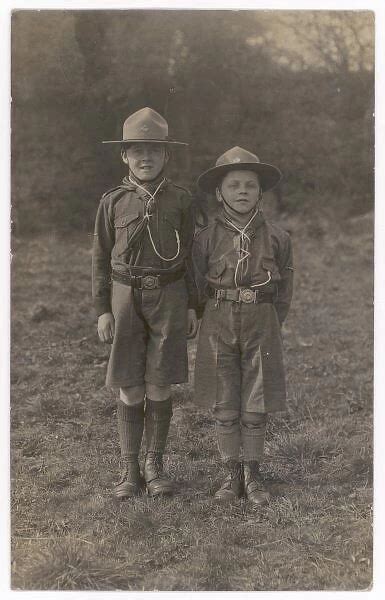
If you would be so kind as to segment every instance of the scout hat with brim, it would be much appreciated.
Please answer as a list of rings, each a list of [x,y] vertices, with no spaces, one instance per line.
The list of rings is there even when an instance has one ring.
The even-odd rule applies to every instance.
[[[123,134],[121,140],[113,140],[103,141],[103,143],[118,143],[123,144],[144,142],[151,143],[176,144],[181,145],[189,145],[186,143],[173,140],[168,137],[168,123],[161,115],[151,108],[146,107],[137,111],[126,119],[123,125]]]
[[[258,156],[240,147],[236,146],[227,151],[218,158],[215,166],[204,172],[198,179],[198,185],[204,191],[209,193],[214,192],[223,177],[231,170],[244,170],[253,171],[258,174],[259,179],[262,191],[265,192],[275,186],[280,180],[282,175],[279,169],[272,165],[261,162]]]

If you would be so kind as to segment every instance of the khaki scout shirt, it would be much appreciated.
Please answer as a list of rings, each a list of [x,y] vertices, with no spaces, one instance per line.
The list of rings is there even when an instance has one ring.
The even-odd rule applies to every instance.
[[[260,212],[245,231],[247,237],[242,238],[241,234],[220,215],[214,222],[199,232],[195,237],[193,247],[193,260],[200,297],[200,305],[204,304],[207,295],[208,287],[219,289],[234,289],[238,287],[248,287],[258,284],[258,290],[272,295],[280,323],[286,318],[291,302],[293,286],[293,261],[291,240],[289,234],[275,225],[266,221]],[[235,272],[238,261],[247,252],[251,254],[246,259],[240,263],[237,272],[237,286],[235,282]]]
[[[140,268],[148,273],[161,273],[182,269],[186,270],[186,283],[189,296],[189,307],[195,307],[197,298],[196,287],[194,283],[190,256],[194,230],[194,214],[191,196],[188,191],[166,180],[157,193],[151,209],[151,216],[149,220],[152,242],[143,220],[147,203],[150,197],[145,191],[125,179],[122,185],[106,193],[101,199],[96,218],[94,235],[92,269],[92,291],[95,309],[98,315],[111,311],[111,277],[112,269],[129,274],[135,274]],[[142,231],[132,244],[133,235],[142,225]],[[176,257],[172,260],[164,260],[156,254],[153,245],[163,258]],[[180,241],[180,251],[177,257],[178,244],[176,231]]]

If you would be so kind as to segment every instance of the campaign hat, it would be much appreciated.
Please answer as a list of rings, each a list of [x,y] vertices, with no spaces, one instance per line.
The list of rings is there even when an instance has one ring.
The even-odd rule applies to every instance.
[[[188,145],[187,143],[174,140],[169,138],[168,133],[168,123],[159,113],[149,107],[145,107],[135,112],[126,119],[123,125],[122,140],[111,140],[103,141],[103,143],[114,143],[125,144],[142,142],[153,143]]]
[[[205,171],[198,179],[198,186],[204,191],[209,193],[214,192],[219,183],[228,172],[234,170],[246,170],[253,171],[258,174],[259,179],[262,191],[265,192],[278,184],[282,177],[281,171],[273,165],[267,163],[261,162],[258,156],[238,146],[236,146],[223,153],[217,160],[215,166]]]

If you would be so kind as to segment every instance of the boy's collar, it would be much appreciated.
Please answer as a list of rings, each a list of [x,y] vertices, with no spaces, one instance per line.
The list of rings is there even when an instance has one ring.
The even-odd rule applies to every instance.
[[[137,191],[139,195],[144,195],[145,193],[143,190],[143,188],[153,194],[160,184],[162,184],[159,189],[159,191],[167,184],[168,180],[164,176],[163,172],[157,176],[157,178],[149,182],[143,182],[137,179],[131,172],[129,176],[124,176],[122,183],[124,187],[130,191]]]
[[[256,231],[259,227],[265,223],[265,218],[262,211],[258,211],[248,227],[247,226],[246,231],[252,232]],[[233,231],[241,229],[237,226],[233,226],[229,223],[229,219],[223,208],[218,215],[215,220],[223,226]]]

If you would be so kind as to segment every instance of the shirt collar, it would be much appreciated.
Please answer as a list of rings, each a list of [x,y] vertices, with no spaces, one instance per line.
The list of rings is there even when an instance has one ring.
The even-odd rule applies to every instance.
[[[259,211],[246,229],[245,231],[249,234],[253,234],[265,223],[265,219],[262,211]],[[235,232],[241,228],[238,227],[233,227],[228,221],[225,217],[225,213],[223,208],[218,215],[215,220],[219,223],[225,228]]]
[[[149,193],[153,194],[156,190],[163,179],[164,181],[159,190],[160,191],[164,188],[168,181],[162,173],[154,180],[150,182],[142,182],[138,180],[130,172],[130,178],[127,176],[123,177],[122,186],[129,191],[136,191],[140,197],[146,196],[145,191],[141,188],[145,188]],[[142,187],[135,185],[136,181]]]

